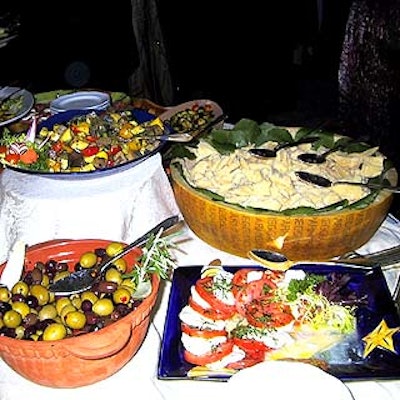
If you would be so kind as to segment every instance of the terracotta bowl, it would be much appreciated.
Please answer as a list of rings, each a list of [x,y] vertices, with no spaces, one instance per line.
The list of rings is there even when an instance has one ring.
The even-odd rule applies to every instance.
[[[277,251],[282,253],[291,260],[327,260],[354,250],[362,246],[372,237],[386,217],[392,201],[393,195],[388,192],[381,192],[375,201],[364,209],[352,210],[334,211],[316,215],[304,215],[286,216],[269,213],[246,211],[226,203],[213,201],[198,191],[189,186],[175,167],[171,165],[171,178],[176,201],[185,220],[194,233],[210,245],[226,252],[242,257],[248,257],[248,252],[253,249],[263,249]]]
[[[88,385],[104,379],[112,375],[122,368],[136,353],[140,347],[147,333],[152,311],[158,295],[160,281],[157,276],[153,275],[153,291],[135,310],[119,320],[97,331],[54,341],[33,341],[14,339],[0,335],[0,355],[11,368],[24,377],[36,383],[50,387],[63,388],[70,388]],[[72,268],[79,259],[81,254],[99,247],[104,247],[111,241],[91,239],[86,240],[58,240],[41,243],[28,248],[25,260],[25,266],[27,270],[32,269],[37,261],[53,260],[68,262]],[[125,258],[129,266],[133,264],[139,252],[131,251]],[[0,268],[0,275],[4,268],[4,263]]]

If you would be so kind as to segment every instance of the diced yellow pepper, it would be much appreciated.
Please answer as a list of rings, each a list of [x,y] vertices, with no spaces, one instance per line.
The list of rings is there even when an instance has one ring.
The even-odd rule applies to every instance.
[[[97,154],[95,155],[84,157],[84,160],[86,164],[92,163],[97,155]]]
[[[88,134],[90,129],[90,124],[88,122],[82,121],[77,124],[76,127],[79,132],[84,132],[82,133]]]
[[[158,126],[162,129],[164,128],[164,125],[162,121],[158,116],[156,119],[152,120],[149,124],[149,126],[153,126],[157,125]]]
[[[72,134],[71,129],[69,128],[67,128],[62,134],[60,137],[60,139],[63,143],[67,143],[71,141],[73,137]]]
[[[102,150],[103,151],[99,151],[95,156],[97,158],[104,158],[102,159],[108,160],[109,157],[108,156],[107,152],[106,152]]]
[[[136,151],[140,150],[143,146],[142,141],[138,140],[139,139],[134,139],[127,144],[127,148],[123,149],[124,153],[126,154],[128,150],[128,152],[132,151]]]
[[[64,158],[61,161],[60,169],[63,170],[67,170],[69,165],[68,163],[68,159]]]
[[[88,147],[89,146],[89,142],[83,140],[77,139],[78,140],[73,140],[70,145],[70,146],[72,149],[80,151]]]
[[[47,127],[42,128],[39,132],[39,136],[43,138],[47,137],[49,135],[49,131]]]
[[[93,164],[90,163],[85,165],[79,170],[86,172],[95,171],[96,169]]]

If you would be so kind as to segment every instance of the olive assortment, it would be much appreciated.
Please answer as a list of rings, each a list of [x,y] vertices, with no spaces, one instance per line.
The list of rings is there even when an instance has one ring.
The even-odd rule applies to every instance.
[[[59,340],[65,338],[96,331],[120,319],[135,309],[143,301],[133,298],[135,287],[134,281],[126,275],[128,266],[124,258],[120,258],[108,269],[97,283],[89,290],[85,292],[68,296],[57,296],[47,288],[50,284],[70,274],[70,267],[67,263],[50,260],[43,262],[36,262],[32,269],[24,273],[22,277],[12,288],[0,287],[0,336],[37,341]],[[116,242],[112,242],[104,248],[99,248],[83,253],[72,269],[76,271],[85,268],[94,268],[102,262],[120,252],[123,245]]]
[[[213,119],[214,113],[212,105],[207,103],[203,105],[197,104],[192,105],[191,107],[178,112],[173,115],[167,122],[173,129],[177,133],[181,133],[199,130]]]

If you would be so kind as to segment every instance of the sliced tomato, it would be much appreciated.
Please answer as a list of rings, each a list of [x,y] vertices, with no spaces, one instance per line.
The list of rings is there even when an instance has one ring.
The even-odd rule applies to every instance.
[[[289,306],[283,303],[271,301],[271,297],[265,296],[253,300],[245,306],[245,316],[250,325],[260,328],[276,328],[284,326],[288,324],[294,320],[294,317]]]
[[[213,277],[209,276],[200,279],[195,283],[195,288],[200,297],[209,304],[213,308],[223,313],[227,313],[232,316],[236,311],[235,305],[231,305],[224,302],[217,297],[214,293],[214,284]]]
[[[232,291],[235,297],[237,310],[241,315],[245,316],[246,312],[245,308],[247,304],[256,299],[267,296],[272,296],[274,291],[277,287],[276,282],[278,279],[272,271],[266,270],[267,271],[262,271],[254,269],[241,269],[235,273],[232,280]],[[255,271],[262,272],[260,279],[248,281],[249,274]]]
[[[194,301],[192,297],[190,297],[188,302],[189,306],[204,317],[213,320],[225,320],[231,318],[234,314],[230,312],[223,312],[217,309],[211,308],[204,308],[200,305]]]
[[[223,330],[219,330],[201,329],[193,327],[190,326],[184,323],[181,323],[181,328],[182,332],[190,336],[193,336],[202,338],[207,339],[220,336],[227,336],[227,331]]]
[[[233,340],[235,345],[236,345],[244,351],[250,356],[252,355],[256,356],[256,358],[262,357],[263,358],[265,354],[265,352],[269,351],[270,349],[266,344],[260,341],[258,341],[254,339],[250,339],[234,337]]]
[[[204,366],[204,365],[216,362],[220,360],[232,352],[233,346],[233,340],[228,340],[222,343],[215,347],[209,352],[199,355],[194,354],[184,349],[183,355],[184,359],[188,362],[195,365]]]

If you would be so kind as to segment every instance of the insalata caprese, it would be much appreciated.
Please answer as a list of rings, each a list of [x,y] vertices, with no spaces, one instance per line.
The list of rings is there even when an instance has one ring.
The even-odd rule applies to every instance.
[[[179,313],[181,329],[181,341],[184,349],[183,356],[188,363],[212,370],[230,369],[239,370],[269,359],[295,358],[302,359],[311,358],[319,351],[326,350],[356,329],[355,304],[338,298],[333,302],[326,293],[338,293],[340,288],[331,289],[347,280],[338,278],[338,274],[331,276],[308,273],[302,270],[275,271],[255,268],[241,268],[234,272],[230,272],[221,267],[210,266],[203,268],[201,276],[191,287],[188,302]],[[354,298],[352,294],[346,293],[347,299]]]

